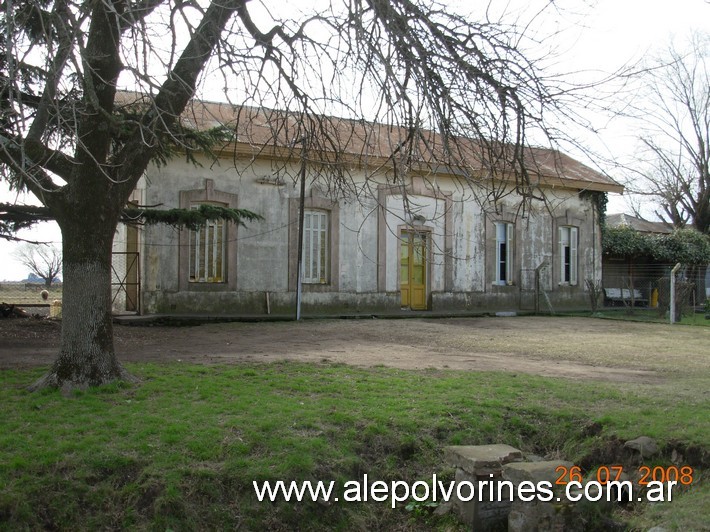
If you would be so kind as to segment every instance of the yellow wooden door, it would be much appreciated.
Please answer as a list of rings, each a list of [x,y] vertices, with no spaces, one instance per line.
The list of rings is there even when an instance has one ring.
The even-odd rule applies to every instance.
[[[401,307],[416,310],[426,310],[427,306],[427,245],[426,234],[409,231],[402,231],[400,243],[400,275]]]

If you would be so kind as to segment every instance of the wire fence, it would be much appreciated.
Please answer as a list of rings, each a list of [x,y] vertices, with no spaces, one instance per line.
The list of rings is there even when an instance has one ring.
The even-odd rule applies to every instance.
[[[17,282],[2,282],[0,285],[0,302],[9,305],[32,307],[49,307],[55,300],[61,302],[63,289],[61,283],[53,283],[50,287],[46,287],[43,283]]]
[[[140,308],[140,285],[139,254],[135,252],[115,252],[112,257],[111,286],[112,307],[114,312],[138,312]],[[57,317],[60,315],[63,296],[63,286],[61,282],[55,283],[48,287],[43,283],[37,283],[22,281],[15,282],[7,281],[0,283],[0,303],[6,307],[24,307],[35,308],[34,313],[43,307],[58,307],[49,315]]]
[[[131,312],[139,312],[140,308],[140,264],[138,252],[114,252],[112,256],[112,273],[111,277],[112,307],[114,312],[119,313],[126,311]]]
[[[669,317],[671,300],[674,299],[676,318],[692,315],[698,311],[703,310],[710,295],[706,266],[681,265],[675,275],[675,291],[673,299],[671,292],[673,264],[638,263],[619,261],[609,263],[604,265],[602,282],[605,307],[625,307],[630,310],[641,308],[656,310],[659,318]]]
[[[600,295],[601,305],[608,309],[621,307],[633,312],[642,310],[648,315],[664,321],[669,318],[671,301],[671,286],[672,264],[636,263],[612,260],[604,264]],[[710,307],[710,275],[705,266],[681,265],[675,276],[675,318],[680,319]],[[138,253],[120,253],[113,256],[112,293],[114,311],[139,311],[140,278]],[[62,283],[54,283],[48,288],[42,283],[18,282],[1,282],[0,287],[0,304],[27,307],[50,307],[55,301],[61,304],[63,290]],[[520,309],[538,312],[552,311],[545,293],[549,288],[549,272],[543,265],[536,270],[521,270]]]

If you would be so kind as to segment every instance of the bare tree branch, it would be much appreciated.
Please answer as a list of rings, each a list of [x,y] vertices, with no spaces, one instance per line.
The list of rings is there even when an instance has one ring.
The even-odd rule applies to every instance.
[[[708,63],[708,38],[696,33],[685,52],[674,46],[668,50],[666,56],[655,60],[655,64],[641,74],[648,92],[641,95],[649,100],[651,104],[638,104],[632,109],[641,121],[643,133],[640,139],[644,151],[633,172],[634,177],[630,182],[629,190],[638,195],[650,197],[658,206],[657,212],[661,218],[677,227],[692,226],[702,233],[710,233],[710,71]]]
[[[159,165],[177,154],[188,155],[212,142],[215,151],[250,145],[256,154],[274,154],[274,172],[297,179],[293,167],[306,165],[331,196],[371,197],[380,184],[399,186],[407,203],[405,182],[417,171],[438,192],[434,177],[442,170],[453,176],[454,187],[469,188],[469,195],[488,208],[503,197],[519,195],[520,209],[544,197],[537,189],[545,171],[558,168],[563,158],[553,151],[544,162],[530,144],[531,130],[553,144],[556,131],[547,124],[548,113],[559,111],[558,97],[567,93],[520,50],[526,25],[474,18],[443,3],[424,0],[326,0],[314,4],[239,0],[16,0],[4,3],[0,27],[0,172],[13,188],[28,188],[45,207],[18,215],[55,218],[62,232],[64,293],[62,344],[59,357],[41,385],[92,385],[127,376],[113,353],[110,296],[112,240],[131,194],[151,163]],[[204,115],[191,101],[200,89],[212,90],[221,77],[223,96],[234,104],[224,116],[239,116],[235,125]],[[214,126],[231,126],[238,141],[231,144]],[[180,213],[158,214],[155,219],[181,220]],[[250,212],[235,212],[230,221],[249,220]],[[355,177],[354,164],[366,169],[364,182]],[[259,130],[259,138],[252,142],[249,134]],[[361,153],[346,151],[356,145]]]
[[[45,244],[41,245],[35,245],[27,243],[15,250],[15,257],[34,274],[45,281],[45,286],[49,287],[57,278],[62,269],[62,258],[60,250],[53,246]]]

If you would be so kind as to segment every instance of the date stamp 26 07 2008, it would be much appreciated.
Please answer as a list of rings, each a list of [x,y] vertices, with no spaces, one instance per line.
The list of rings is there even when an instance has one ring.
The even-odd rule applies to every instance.
[[[596,468],[587,479],[587,483],[591,482],[599,486],[615,485],[620,486],[625,483],[630,489],[632,485],[628,478],[630,473],[636,479],[636,484],[642,488],[647,488],[646,499],[650,502],[668,502],[672,500],[672,490],[676,485],[687,486],[692,485],[694,478],[694,469],[690,466],[652,466],[642,465],[631,472],[625,471],[624,465],[603,465]],[[558,475],[555,485],[565,485],[574,484],[580,487],[584,486],[584,480],[580,466],[569,467],[561,465],[554,470]],[[632,490],[628,489],[627,497],[632,500]],[[665,485],[666,490],[662,490]]]
[[[693,468],[689,466],[657,466],[653,467],[644,465],[638,467],[637,471],[640,476],[638,484],[644,486],[649,484],[649,482],[659,482],[663,483],[674,482],[681,485],[691,485],[693,482]],[[605,484],[612,481],[620,481],[624,472],[624,466],[620,465],[612,465],[610,466],[599,466],[596,470],[595,480],[601,484]],[[581,468],[577,466],[568,467],[564,466],[559,466],[555,470],[559,475],[554,484],[562,485],[571,482],[582,482],[583,478],[581,472]]]

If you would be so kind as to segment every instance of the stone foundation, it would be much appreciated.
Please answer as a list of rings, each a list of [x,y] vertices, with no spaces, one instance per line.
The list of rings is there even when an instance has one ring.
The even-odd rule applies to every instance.
[[[504,444],[477,446],[450,446],[445,449],[445,458],[448,464],[456,468],[456,481],[458,487],[464,482],[474,487],[473,494],[466,490],[456,490],[453,497],[452,506],[462,522],[476,532],[506,530],[510,532],[530,532],[556,530],[575,531],[584,529],[579,507],[564,498],[564,485],[555,484],[564,471],[569,471],[573,464],[565,461],[546,461],[526,462],[520,450]],[[540,500],[536,495],[535,486],[542,482],[549,483],[552,494],[540,492],[541,498],[550,500]]]
[[[445,455],[448,463],[456,468],[456,485],[466,482],[474,486],[474,492],[461,494],[469,501],[460,499],[457,493],[454,497],[453,506],[463,523],[475,530],[506,530],[511,507],[510,494],[504,491],[505,486],[502,482],[503,465],[509,463],[523,460],[522,452],[508,445],[498,444],[481,446],[453,446],[445,448]]]
[[[575,532],[584,530],[584,522],[577,506],[565,499],[564,486],[555,484],[562,472],[559,468],[564,467],[564,471],[569,471],[573,464],[565,461],[541,461],[537,462],[526,462],[504,465],[503,470],[503,477],[511,481],[517,494],[518,487],[525,482],[528,486],[537,485],[541,482],[547,482],[552,486],[553,492],[552,501],[541,501],[536,498],[526,501],[516,498],[512,503],[508,517],[508,532],[531,532],[556,531]]]

